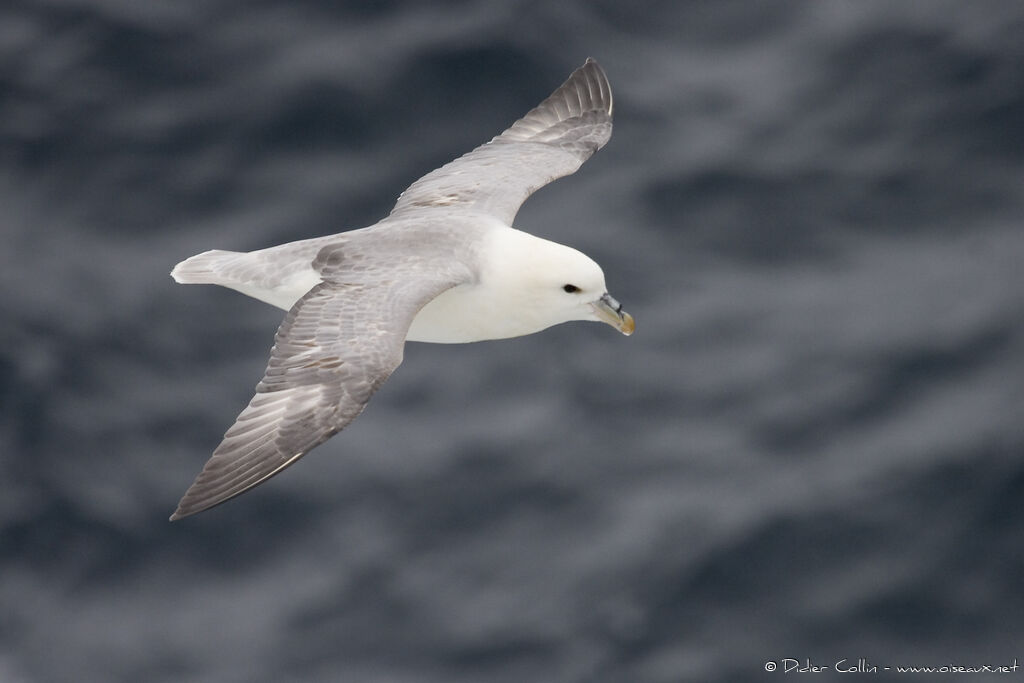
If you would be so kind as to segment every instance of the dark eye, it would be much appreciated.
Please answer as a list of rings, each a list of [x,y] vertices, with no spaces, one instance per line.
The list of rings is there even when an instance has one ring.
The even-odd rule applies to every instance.
[[[572,284],[565,284],[562,289],[567,293],[575,293],[580,291],[578,287]]]

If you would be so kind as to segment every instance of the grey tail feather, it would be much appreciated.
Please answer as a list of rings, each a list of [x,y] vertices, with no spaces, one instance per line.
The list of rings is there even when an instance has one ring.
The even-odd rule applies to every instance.
[[[218,284],[224,280],[221,271],[223,266],[234,257],[238,256],[241,252],[222,250],[210,250],[189,258],[177,264],[171,272],[171,276],[179,283],[188,284]]]

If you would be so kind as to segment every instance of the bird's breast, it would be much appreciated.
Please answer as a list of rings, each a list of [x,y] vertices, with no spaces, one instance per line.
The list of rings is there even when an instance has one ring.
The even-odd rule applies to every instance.
[[[424,306],[414,319],[406,336],[407,341],[441,343],[464,343],[519,336],[539,331],[525,321],[515,305],[478,284],[456,286],[444,292]]]

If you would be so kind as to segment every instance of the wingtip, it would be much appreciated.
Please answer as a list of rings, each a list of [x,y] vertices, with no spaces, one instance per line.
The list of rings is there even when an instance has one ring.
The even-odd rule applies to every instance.
[[[588,56],[583,65],[574,71],[563,85],[563,87],[575,81],[584,81],[590,92],[591,97],[596,97],[594,103],[600,103],[608,114],[612,116],[613,106],[613,97],[610,84],[606,73],[599,63],[592,57]]]
[[[214,502],[194,503],[188,502],[190,489],[180,502],[173,514],[169,517],[169,521],[174,522],[207,510],[217,506],[235,496],[232,495]]]
[[[582,68],[589,68],[594,71],[601,98],[606,100],[606,110],[609,116],[612,116],[614,111],[614,99],[608,77],[602,66],[592,57],[587,58]]]

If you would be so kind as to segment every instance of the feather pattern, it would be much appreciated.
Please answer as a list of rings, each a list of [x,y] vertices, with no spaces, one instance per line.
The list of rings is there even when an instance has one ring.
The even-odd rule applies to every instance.
[[[534,191],[556,179],[573,173],[610,139],[613,102],[610,86],[603,70],[594,60],[589,59],[544,101],[495,138],[416,181],[399,198],[391,215],[400,216],[424,209],[441,206],[489,214],[508,225],[512,224],[520,206]]]
[[[247,407],[242,411],[184,497],[171,519],[175,520],[209,508],[238,495],[278,473],[352,422],[363,410],[373,394],[401,362],[406,333],[415,314],[432,298],[469,277],[468,271],[456,261],[428,261],[411,271],[409,265],[382,253],[372,256],[354,249],[353,258],[347,259],[342,245],[326,246],[314,262],[324,281],[314,287],[289,310],[277,332],[267,369]]]

